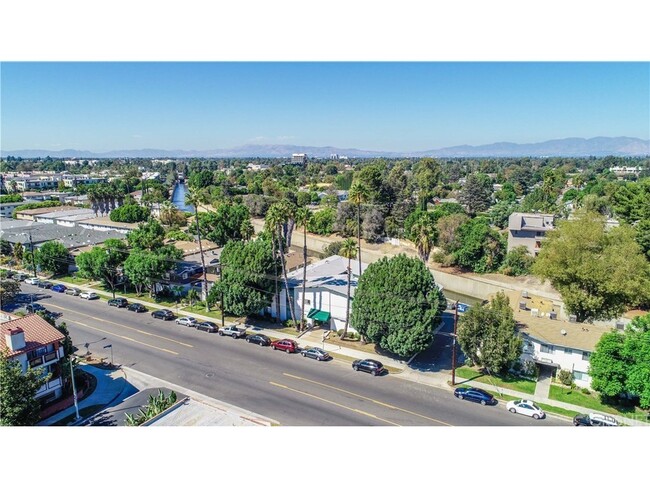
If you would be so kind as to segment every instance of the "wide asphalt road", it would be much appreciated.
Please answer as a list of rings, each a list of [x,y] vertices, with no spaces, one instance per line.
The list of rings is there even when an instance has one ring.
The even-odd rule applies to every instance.
[[[108,306],[105,300],[89,301],[76,297],[40,289],[32,285],[22,284],[23,292],[41,294],[38,302],[50,310],[64,313],[59,320],[67,323],[74,344],[85,354],[85,342],[91,353],[110,358],[110,350],[102,348],[111,343],[115,362],[220,400],[274,419],[282,425],[309,426],[362,426],[369,425],[414,426],[521,426],[572,425],[567,421],[551,417],[539,421],[506,412],[504,404],[484,406],[456,399],[450,390],[436,388],[401,379],[398,375],[378,377],[352,370],[350,362],[339,360],[322,362],[248,343],[243,340],[207,333],[166,321],[153,319],[149,313],[137,313]]]

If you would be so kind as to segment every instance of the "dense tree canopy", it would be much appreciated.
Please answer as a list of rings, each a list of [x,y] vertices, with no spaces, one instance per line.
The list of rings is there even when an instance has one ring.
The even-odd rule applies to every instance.
[[[133,223],[146,221],[150,217],[150,212],[148,208],[135,204],[126,204],[111,211],[109,215],[110,220],[114,222],[120,222]]]
[[[474,364],[488,368],[491,372],[504,373],[521,355],[522,341],[517,334],[516,323],[513,316],[513,311],[505,294],[499,292],[490,304],[473,306],[460,318],[457,331],[459,344],[463,352]]]
[[[218,205],[214,212],[210,212],[200,213],[198,217],[202,237],[222,246],[231,240],[245,240],[250,238],[253,234],[253,229],[248,208],[244,204],[223,203]],[[190,231],[196,231],[195,224],[190,226]]]
[[[460,266],[478,273],[483,273],[495,271],[499,268],[503,260],[505,254],[506,246],[505,240],[496,230],[491,228],[487,219],[483,217],[477,217],[461,225],[458,229],[458,245],[452,250],[456,263]]]
[[[461,190],[458,200],[467,207],[467,212],[471,215],[487,210],[492,202],[492,183],[490,178],[486,174],[479,173],[468,175],[465,183]]]
[[[93,248],[91,251],[80,253],[75,259],[78,270],[80,276],[95,280],[101,280],[105,285],[114,291],[117,283],[122,274],[122,266],[127,257],[127,247],[125,243],[118,239],[108,239],[102,246]]]
[[[36,393],[45,383],[50,375],[42,375],[38,369],[29,368],[24,373],[20,363],[6,357],[5,349],[0,349],[0,426],[30,426],[38,424],[40,413],[40,402],[34,398]]]
[[[352,304],[352,313],[351,324],[363,337],[387,350],[404,357],[410,356],[427,348],[433,340],[433,331],[441,320],[441,314],[445,307],[444,297],[436,285],[431,273],[420,260],[401,255],[389,259],[385,257],[369,265],[359,279],[358,286]]]
[[[53,241],[49,241],[42,245],[35,254],[35,263],[43,270],[55,274],[66,274],[70,263],[69,253],[66,247],[59,242]]]

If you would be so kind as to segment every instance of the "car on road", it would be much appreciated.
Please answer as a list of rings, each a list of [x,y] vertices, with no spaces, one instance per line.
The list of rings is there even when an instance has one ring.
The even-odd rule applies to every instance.
[[[352,363],[352,368],[356,371],[362,371],[367,372],[375,376],[379,376],[387,371],[384,367],[382,363],[376,360],[370,359],[356,360]]]
[[[506,408],[512,413],[517,413],[529,416],[535,419],[541,419],[545,417],[545,412],[538,406],[533,402],[529,400],[520,399],[507,402]]]
[[[120,298],[116,298],[108,300],[108,304],[109,306],[113,306],[119,308],[124,308],[128,306],[129,305],[127,299],[122,297],[118,297]]]
[[[235,339],[242,338],[246,337],[246,328],[239,328],[235,325],[231,325],[220,329],[218,332],[220,336],[228,335]]]
[[[130,311],[137,312],[135,313],[140,313],[148,311],[148,309],[143,305],[139,303],[131,303],[125,308]]]
[[[618,421],[614,417],[607,415],[595,413],[591,413],[587,414],[578,414],[573,418],[573,422],[574,426],[619,426]]]
[[[155,310],[155,311],[151,313],[152,318],[160,319],[165,320],[172,320],[176,317],[175,316],[172,311],[171,311],[167,309],[162,309],[158,310]]]
[[[63,315],[61,312],[54,312],[47,310],[43,310],[42,312],[43,316],[47,319],[55,320],[59,318]]]
[[[11,277],[16,281],[25,281],[28,277],[28,275],[21,273],[16,273]]]
[[[252,334],[254,335],[247,336],[246,339],[247,342],[257,344],[261,346],[269,346],[272,342],[272,340],[267,336],[263,334]]]
[[[212,322],[207,321],[205,322],[200,322],[195,325],[196,330],[203,330],[209,333],[215,333],[219,330],[217,325]]]
[[[40,288],[48,289],[52,288],[53,284],[52,282],[46,281],[38,281],[40,282],[36,285]]]
[[[68,288],[65,290],[65,294],[67,295],[78,296],[81,294],[81,290],[77,288]]]
[[[39,304],[35,303],[31,304],[27,304],[25,308],[28,313],[34,313],[38,311],[46,311],[45,307]]]
[[[462,400],[463,399],[479,403],[482,405],[492,405],[496,402],[493,396],[489,393],[483,390],[478,388],[468,387],[458,387],[454,392],[454,396]]]
[[[64,293],[65,292],[67,288],[65,285],[61,284],[56,284],[51,287],[51,289],[52,291],[60,293]]]
[[[79,297],[87,300],[99,299],[99,295],[94,292],[81,292],[79,295]]]
[[[196,318],[192,317],[180,317],[175,320],[176,325],[177,324],[182,325],[190,327],[195,327],[198,322]]]
[[[31,277],[33,278],[27,278],[25,279],[25,283],[33,285],[39,285],[37,284],[41,281],[37,278]]]
[[[270,347],[274,350],[278,349],[284,351],[288,353],[294,353],[298,351],[299,347],[296,341],[292,339],[281,339],[271,342]]]
[[[311,348],[302,350],[300,353],[303,357],[307,357],[315,359],[319,361],[327,360],[332,357],[327,352],[320,348],[316,347]]]

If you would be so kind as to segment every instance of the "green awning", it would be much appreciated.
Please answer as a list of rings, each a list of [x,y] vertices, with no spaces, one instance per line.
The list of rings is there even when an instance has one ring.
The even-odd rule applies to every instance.
[[[330,318],[330,314],[331,313],[312,308],[309,312],[307,316],[307,318],[316,320],[324,322],[328,322]]]

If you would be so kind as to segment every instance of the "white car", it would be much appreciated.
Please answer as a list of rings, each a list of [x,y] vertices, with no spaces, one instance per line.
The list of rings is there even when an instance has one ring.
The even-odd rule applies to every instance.
[[[80,298],[86,299],[89,300],[98,299],[99,297],[99,295],[93,292],[83,292],[79,294]]]
[[[506,408],[512,413],[517,413],[529,416],[535,419],[540,419],[545,417],[545,412],[541,408],[531,401],[529,400],[519,399],[521,400],[514,400],[507,403]]]
[[[29,278],[25,279],[25,283],[33,285],[39,285],[37,284],[41,281],[37,278],[31,277],[33,278]]]
[[[193,317],[180,317],[175,320],[176,324],[183,325],[190,327],[194,327],[197,325],[198,321]]]

